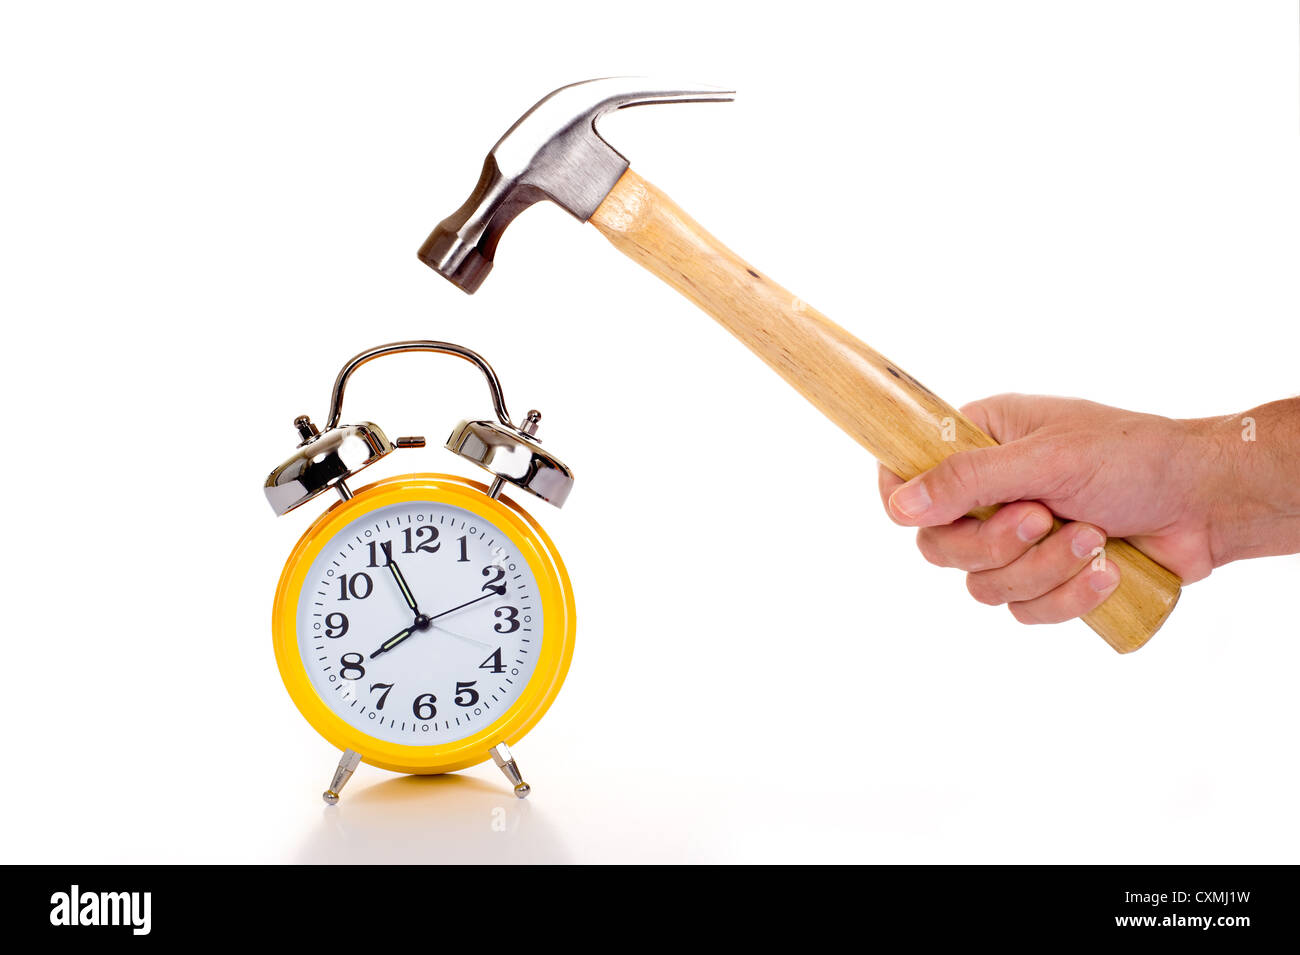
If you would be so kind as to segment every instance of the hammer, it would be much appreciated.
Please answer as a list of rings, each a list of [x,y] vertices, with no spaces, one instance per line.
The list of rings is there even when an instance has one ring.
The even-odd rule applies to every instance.
[[[598,135],[595,120],[609,111],[643,104],[732,101],[735,92],[707,86],[678,86],[637,77],[594,79],[562,87],[543,98],[509,128],[488,154],[479,181],[463,205],[436,228],[419,250],[419,258],[465,292],[474,293],[490,272],[500,236],[515,216],[538,200],[551,200],[581,221],[590,221],[613,245],[707,312],[895,474],[908,481],[955,452],[997,445],[995,441],[912,376],[756,270],[714,238],[663,193],[629,168],[629,162]],[[1121,654],[1141,648],[1160,627],[1180,597],[1181,579],[1124,540],[1110,540],[1103,556],[1118,565],[1121,583],[1103,603],[1082,619]],[[997,507],[974,510],[971,515],[986,520]]]

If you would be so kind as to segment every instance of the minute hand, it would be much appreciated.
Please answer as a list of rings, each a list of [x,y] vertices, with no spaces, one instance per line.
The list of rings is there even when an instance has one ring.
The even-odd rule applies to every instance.
[[[489,597],[500,596],[495,592],[490,592],[435,615],[431,615],[427,619],[431,621],[435,620],[471,605]]]
[[[410,608],[418,617],[420,613],[417,603],[397,563],[390,558],[387,565],[390,571],[398,585],[404,599]]]

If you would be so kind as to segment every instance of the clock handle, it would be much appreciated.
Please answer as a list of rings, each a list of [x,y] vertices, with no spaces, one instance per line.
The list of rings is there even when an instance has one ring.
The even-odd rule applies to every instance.
[[[957,451],[993,446],[996,442],[913,377],[736,256],[656,188],[629,169],[589,220],[613,245],[702,308],[899,477],[909,480]],[[1105,602],[1082,619],[1120,653],[1140,649],[1160,627],[1179,599],[1180,578],[1123,540],[1111,540],[1104,555],[1120,567],[1121,583]],[[974,515],[985,519],[996,509],[984,508]]]
[[[341,419],[344,394],[348,381],[352,374],[365,364],[375,359],[395,354],[414,352],[427,352],[451,355],[469,362],[479,369],[486,380],[491,393],[494,410],[500,422],[510,428],[520,430],[512,423],[507,411],[499,378],[489,363],[477,352],[453,343],[431,340],[412,340],[391,343],[366,350],[355,355],[342,367],[334,383],[326,430],[338,427]]]

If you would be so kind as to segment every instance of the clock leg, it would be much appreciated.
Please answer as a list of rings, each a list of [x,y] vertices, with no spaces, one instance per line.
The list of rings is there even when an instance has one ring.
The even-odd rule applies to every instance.
[[[339,800],[339,794],[353,774],[360,761],[360,757],[357,752],[347,749],[342,755],[334,773],[330,786],[322,795],[324,802],[329,805],[336,805]]]
[[[532,789],[522,778],[517,764],[506,743],[502,742],[491,748],[490,753],[494,762],[512,784],[516,796],[521,799],[526,798]]]

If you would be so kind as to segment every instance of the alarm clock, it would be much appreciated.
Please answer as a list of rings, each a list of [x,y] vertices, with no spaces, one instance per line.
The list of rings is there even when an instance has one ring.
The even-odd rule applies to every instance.
[[[272,630],[275,658],[288,693],[310,726],[343,752],[323,800],[333,806],[360,761],[398,773],[439,775],[493,759],[521,799],[531,792],[510,749],[540,720],[559,692],[572,658],[575,632],[574,598],[567,571],[552,541],[532,515],[502,492],[519,490],[559,508],[573,486],[573,471],[540,446],[537,410],[516,426],[507,412],[499,380],[488,362],[472,350],[445,341],[405,341],[369,349],[348,360],[335,379],[328,418],[322,431],[305,415],[294,420],[300,441],[292,456],[268,475],[264,490],[269,505],[280,516],[331,491],[339,498],[304,532],[284,566],[273,601]],[[409,351],[455,356],[478,367],[490,389],[496,420],[461,420],[445,443],[447,450],[489,472],[489,484],[439,472],[406,474],[353,489],[353,475],[398,449],[425,447],[424,437],[389,438],[372,422],[341,424],[345,388],[354,371],[372,360]]]

